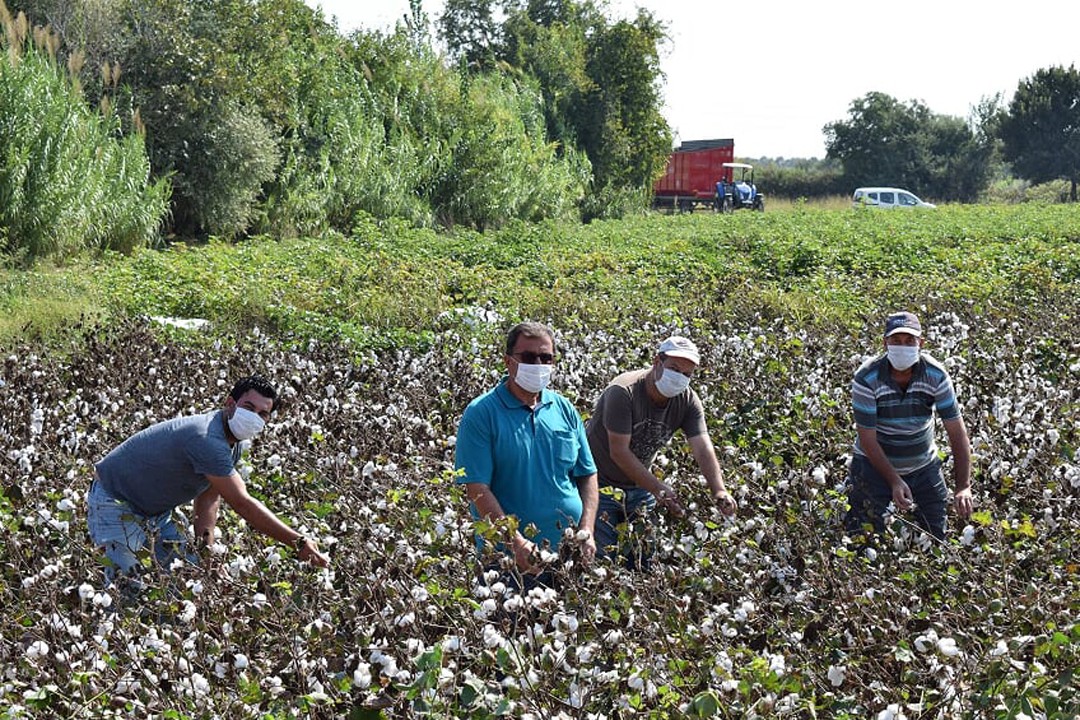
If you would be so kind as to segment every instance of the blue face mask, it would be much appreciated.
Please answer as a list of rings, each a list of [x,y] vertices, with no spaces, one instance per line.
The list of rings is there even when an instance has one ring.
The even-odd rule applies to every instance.
[[[906,370],[914,365],[918,362],[920,354],[920,349],[918,345],[887,345],[887,353],[890,364],[896,369],[902,371]]]
[[[548,364],[526,364],[519,361],[515,377],[515,382],[525,391],[531,393],[539,393],[546,388],[550,381],[553,369],[552,365]]]
[[[689,387],[690,377],[669,368],[664,368],[661,376],[656,382],[657,391],[666,398],[676,397],[682,393]]]
[[[228,421],[229,429],[235,438],[242,441],[251,439],[260,432],[261,432],[265,425],[265,421],[257,414],[244,408],[236,407],[232,416]]]

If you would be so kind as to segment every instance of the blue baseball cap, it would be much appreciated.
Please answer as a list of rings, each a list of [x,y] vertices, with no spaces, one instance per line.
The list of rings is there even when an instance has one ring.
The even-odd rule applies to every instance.
[[[903,311],[890,314],[886,320],[884,337],[889,337],[896,334],[903,333],[909,334],[918,337],[922,337],[922,331],[921,324],[917,316],[911,312]]]

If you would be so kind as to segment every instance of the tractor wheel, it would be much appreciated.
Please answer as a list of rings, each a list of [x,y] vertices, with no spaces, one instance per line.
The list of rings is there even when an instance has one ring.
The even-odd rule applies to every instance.
[[[759,197],[755,197],[753,204],[753,210],[764,212],[765,208],[764,202],[763,198]]]
[[[734,212],[734,207],[733,198],[730,196],[725,196],[723,200],[721,209],[724,214],[730,214]]]

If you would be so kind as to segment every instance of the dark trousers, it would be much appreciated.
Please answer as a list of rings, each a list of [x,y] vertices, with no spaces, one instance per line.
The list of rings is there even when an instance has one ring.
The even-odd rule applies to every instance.
[[[864,524],[871,524],[878,533],[884,531],[884,516],[886,508],[892,500],[892,491],[884,478],[866,458],[856,455],[852,459],[849,471],[847,491],[850,508],[844,520],[845,528],[850,535],[862,530]],[[942,473],[940,460],[936,459],[922,468],[902,477],[910,488],[915,504],[912,513],[918,526],[940,540],[944,538],[946,526],[946,509],[948,502],[948,490]]]

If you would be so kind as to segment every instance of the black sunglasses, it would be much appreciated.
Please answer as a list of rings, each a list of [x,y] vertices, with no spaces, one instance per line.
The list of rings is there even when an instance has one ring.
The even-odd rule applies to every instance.
[[[554,363],[555,357],[552,353],[537,353],[529,351],[522,351],[524,352],[511,353],[511,356],[519,358],[522,363],[529,364],[543,364],[548,365]]]

